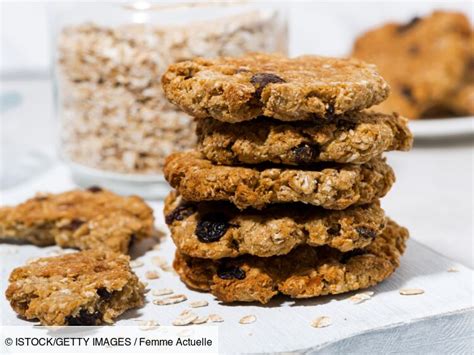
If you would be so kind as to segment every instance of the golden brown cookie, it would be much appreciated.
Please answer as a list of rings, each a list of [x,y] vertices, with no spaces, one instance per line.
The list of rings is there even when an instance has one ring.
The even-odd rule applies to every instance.
[[[396,111],[409,118],[419,118],[442,101],[458,87],[463,78],[465,65],[469,59],[469,39],[471,30],[469,22],[464,14],[454,12],[436,11],[432,14],[423,18],[416,17],[404,24],[390,23],[369,31],[358,38],[353,49],[353,56],[376,65],[382,76],[387,80],[391,87],[391,92],[389,98],[375,109],[388,113]]]
[[[86,251],[39,259],[27,265],[14,269],[9,278],[10,283],[6,291],[6,296],[12,307],[20,316],[30,320],[38,319],[42,325],[97,325],[105,323],[113,323],[114,319],[127,310],[133,308],[142,306],[144,302],[144,286],[130,268],[128,256],[108,251],[89,250]]]
[[[261,115],[267,116],[286,121],[309,120],[316,118],[329,118],[346,112],[360,110],[381,102],[388,96],[389,88],[374,66],[354,59],[341,59],[311,56],[288,58],[283,56],[258,53],[253,53],[239,58],[223,57],[212,59],[197,58],[193,60],[180,62],[170,66],[163,76],[162,81],[165,94],[169,100],[194,117],[203,118],[211,117],[218,120],[232,123],[249,120]]]
[[[336,294],[370,287],[389,277],[399,265],[400,256],[404,251],[409,232],[389,219],[386,229],[367,247],[344,253],[328,247],[317,247],[301,246],[286,255],[264,258],[249,256],[216,260],[193,258],[177,252],[174,261],[174,267],[184,283],[192,288],[210,292],[223,302],[234,302],[238,301],[267,303],[270,299],[279,293],[295,298],[306,298],[330,294]]]
[[[240,211],[231,204],[223,202],[207,202],[193,203],[184,200],[173,191],[166,199],[164,208],[165,220],[168,225],[174,242],[180,252],[193,257],[217,259],[248,254],[264,257],[286,254],[300,245],[320,246],[326,245],[344,252],[367,246],[380,234],[385,226],[385,213],[378,202],[362,206],[356,206],[340,211],[325,210],[321,208],[299,204],[270,206],[261,211],[251,210]]]
[[[127,253],[131,243],[152,236],[154,229],[154,219],[152,209],[139,197],[135,196],[123,197],[106,190],[96,187],[92,187],[86,190],[74,190],[58,194],[43,194],[30,199],[14,207],[0,207],[0,240],[7,238],[22,240],[41,246],[55,244],[65,247],[83,249],[101,249]]]
[[[342,164],[337,163],[313,165],[305,170],[259,166],[250,167],[216,165],[205,159],[198,152],[184,152],[173,154],[166,159],[164,170],[165,177],[169,184],[174,188],[188,201],[230,201],[240,209],[251,207],[259,209],[271,203],[300,202],[337,210],[344,209],[352,205],[359,205],[374,202],[388,192],[395,179],[393,171],[382,158],[376,158],[365,164],[360,165]]]
[[[325,161],[343,163],[361,164],[379,156],[385,151],[394,150],[408,151],[411,147],[413,138],[407,126],[407,120],[396,114],[389,115],[372,112],[359,112],[344,116],[325,124],[303,121],[290,124],[268,118],[261,117],[251,121],[232,124],[218,121],[210,118],[198,120],[198,149],[206,158],[216,163],[225,165],[244,164],[256,164],[270,162],[279,164],[302,165]]]

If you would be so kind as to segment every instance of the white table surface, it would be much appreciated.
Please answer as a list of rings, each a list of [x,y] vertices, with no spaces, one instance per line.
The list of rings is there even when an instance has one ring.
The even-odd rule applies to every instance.
[[[438,140],[427,140],[417,141],[413,150],[407,153],[396,152],[386,154],[396,173],[397,181],[382,203],[388,215],[409,228],[413,238],[438,252],[473,268],[474,264],[473,224],[474,212],[473,202],[474,178],[473,174],[474,158],[474,139],[472,135],[465,137],[457,137],[442,141]],[[55,149],[54,145],[55,139],[53,107],[50,80],[38,80],[34,81],[2,81],[1,96],[6,94],[21,95],[21,104],[2,113],[0,124],[1,150],[1,174],[9,173],[14,175],[7,181],[19,181],[36,178],[41,172],[54,166],[57,162],[54,157]],[[39,164],[24,156],[23,152],[33,152],[42,159]],[[27,169],[12,170],[19,162]],[[0,204],[2,193],[7,194],[10,189],[0,190]],[[55,188],[51,184],[50,191]]]

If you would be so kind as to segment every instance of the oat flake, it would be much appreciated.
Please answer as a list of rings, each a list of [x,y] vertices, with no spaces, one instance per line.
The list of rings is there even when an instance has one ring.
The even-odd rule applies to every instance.
[[[424,290],[423,290],[419,288],[404,288],[399,290],[400,295],[419,295],[424,293]]]
[[[318,317],[311,322],[311,326],[315,328],[322,328],[327,327],[331,325],[331,321],[329,317],[325,316],[321,316],[319,317]]]
[[[255,322],[256,320],[256,316],[254,315],[248,315],[243,317],[239,320],[240,325],[241,324],[250,324]]]

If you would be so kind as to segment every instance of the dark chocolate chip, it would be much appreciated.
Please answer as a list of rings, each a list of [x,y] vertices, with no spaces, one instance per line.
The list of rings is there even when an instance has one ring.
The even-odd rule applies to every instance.
[[[256,73],[258,74],[254,74],[251,78],[250,81],[254,86],[256,90],[255,89],[255,94],[254,94],[256,98],[260,98],[263,90],[268,84],[273,83],[285,83],[285,80],[274,74],[270,73]]]
[[[101,187],[97,186],[93,185],[95,186],[90,186],[87,190],[93,193],[101,192],[103,189]]]
[[[68,230],[70,231],[74,231],[76,230],[85,223],[85,222],[79,219],[73,219],[69,224],[64,226],[62,229]]]
[[[421,19],[418,17],[414,17],[408,22],[402,25],[398,26],[397,31],[397,32],[401,34],[409,30],[415,26]]]
[[[75,326],[83,326],[96,325],[98,320],[102,319],[102,315],[99,311],[95,311],[95,312],[91,314],[86,311],[88,310],[82,309],[77,316],[67,316],[66,318],[66,322],[68,325]]]
[[[342,263],[347,263],[347,260],[348,262],[350,258],[357,256],[362,255],[366,253],[367,252],[362,249],[354,249],[350,251],[342,254],[340,261]]]
[[[196,210],[196,208],[194,205],[187,203],[183,203],[174,209],[172,212],[165,216],[165,220],[166,224],[170,225],[174,221],[176,220],[181,221],[192,215]]]
[[[416,99],[413,94],[412,88],[411,87],[406,85],[402,85],[400,88],[400,92],[408,101],[412,103],[416,103]]]
[[[202,217],[197,224],[195,232],[200,242],[209,243],[217,241],[224,235],[230,226],[228,219],[225,215],[221,214],[214,214],[212,215],[207,215]]]
[[[313,162],[319,157],[320,151],[320,147],[316,144],[304,143],[302,143],[296,147],[292,148],[292,152],[295,158],[296,162],[301,163],[309,163]]]
[[[335,224],[331,226],[331,227],[327,229],[328,234],[335,236],[335,235],[339,235],[341,229],[341,225],[338,223]]]
[[[246,277],[245,271],[244,271],[237,266],[225,265],[221,265],[218,270],[217,273],[218,277],[225,280],[235,279],[242,280]]]
[[[364,227],[356,227],[356,230],[359,235],[364,238],[370,239],[374,239],[377,235],[377,234],[374,230]]]
[[[101,299],[108,300],[111,298],[112,294],[104,287],[97,289],[97,293],[100,297]]]

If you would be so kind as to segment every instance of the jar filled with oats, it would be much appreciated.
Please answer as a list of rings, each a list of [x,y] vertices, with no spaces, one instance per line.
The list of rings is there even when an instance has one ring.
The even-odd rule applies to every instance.
[[[236,56],[254,51],[287,53],[287,27],[283,9],[266,4],[217,2],[212,3],[148,2],[141,1],[130,3],[84,3],[77,5],[55,5],[54,12],[55,77],[57,108],[60,125],[60,155],[71,169],[73,177],[79,185],[102,185],[120,193],[134,193],[150,198],[162,197],[168,190],[162,176],[162,167],[166,156],[173,152],[190,148],[195,144],[194,123],[191,118],[176,108],[165,99],[160,83],[162,73],[172,63],[197,57]]]

